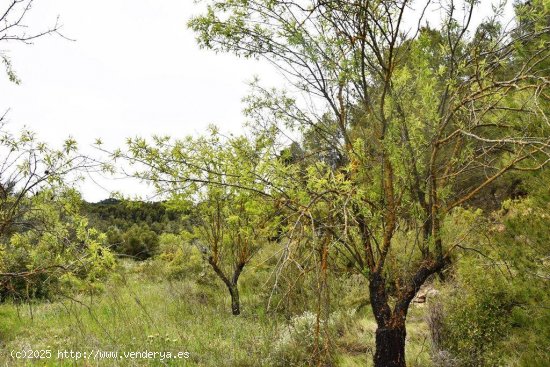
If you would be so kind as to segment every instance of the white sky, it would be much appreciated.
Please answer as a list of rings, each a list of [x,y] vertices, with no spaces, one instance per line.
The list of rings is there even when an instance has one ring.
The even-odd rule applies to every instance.
[[[167,134],[178,137],[201,132],[209,123],[215,123],[225,130],[238,131],[243,121],[241,100],[248,91],[247,82],[256,74],[268,85],[275,85],[282,80],[269,66],[250,60],[239,59],[233,56],[199,49],[190,30],[186,28],[186,21],[200,10],[189,0],[36,0],[33,8],[25,23],[37,30],[52,26],[58,14],[63,25],[62,32],[74,42],[58,37],[48,37],[37,40],[34,45],[4,44],[0,48],[7,50],[22,84],[18,85],[9,82],[4,72],[0,70],[0,113],[10,108],[8,118],[12,131],[25,126],[38,133],[40,138],[54,144],[59,143],[69,135],[75,138],[84,149],[89,146],[100,136],[108,148],[123,146],[125,137],[138,135]],[[109,190],[121,190],[128,194],[145,193],[142,186],[124,181],[100,181]],[[109,197],[109,192],[88,181],[82,188],[85,200],[96,201]],[[9,0],[0,0],[0,10],[4,10]]]

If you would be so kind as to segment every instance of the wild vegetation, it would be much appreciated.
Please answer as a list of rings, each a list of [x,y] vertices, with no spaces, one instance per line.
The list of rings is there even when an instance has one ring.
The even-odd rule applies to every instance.
[[[513,23],[499,6],[479,22],[472,21],[481,4],[471,0],[437,2],[441,18],[426,23],[432,2],[386,1],[351,1],[205,0],[205,11],[188,22],[202,48],[270,61],[291,83],[287,89],[269,89],[254,81],[244,112],[249,121],[243,134],[225,134],[215,127],[197,137],[154,136],[129,138],[125,146],[111,151],[98,141],[97,150],[109,156],[100,160],[79,155],[76,142],[69,138],[60,149],[51,148],[27,131],[15,136],[2,124],[0,183],[0,361],[7,365],[26,365],[30,361],[9,355],[13,350],[187,351],[186,359],[94,359],[98,365],[296,366],[550,366],[550,173],[549,74],[550,60],[550,4],[544,0],[514,3]],[[84,203],[73,183],[84,173],[115,171],[120,162],[131,175],[154,188],[162,202],[111,199],[96,203]],[[25,40],[28,35],[13,33],[33,2],[13,1],[2,18],[8,27],[0,31],[0,41]],[[52,356],[38,362],[47,365],[86,365],[86,361]],[[10,81],[19,81],[8,59],[4,59]],[[35,37],[59,31],[57,26]]]

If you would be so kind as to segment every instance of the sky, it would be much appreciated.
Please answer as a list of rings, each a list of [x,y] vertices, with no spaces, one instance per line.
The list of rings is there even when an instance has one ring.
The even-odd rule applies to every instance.
[[[176,137],[199,133],[213,122],[226,131],[239,132],[243,123],[241,99],[248,93],[247,82],[257,75],[267,86],[281,84],[282,77],[265,63],[199,49],[191,31],[185,26],[191,16],[201,11],[191,0],[36,0],[26,19],[30,31],[45,29],[53,24],[59,15],[63,35],[73,41],[57,36],[50,36],[39,39],[31,45],[3,44],[0,49],[10,57],[21,84],[10,83],[4,72],[0,72],[0,112],[8,111],[9,129],[17,130],[24,126],[36,132],[41,139],[57,145],[69,136],[75,138],[84,152],[93,152],[91,146],[99,136],[109,149],[123,146],[126,137],[139,135],[166,134]],[[89,180],[82,185],[81,190],[86,201],[96,201],[109,197],[111,191],[122,191],[130,195],[151,193],[144,186],[127,180],[109,180],[97,178],[98,185]],[[9,0],[0,0],[0,10],[4,10]],[[485,7],[491,8],[489,2],[485,0]]]

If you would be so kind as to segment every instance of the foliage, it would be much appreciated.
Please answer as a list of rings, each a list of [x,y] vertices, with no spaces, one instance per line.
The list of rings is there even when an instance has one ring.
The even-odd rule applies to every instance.
[[[429,365],[428,353],[436,366],[548,365],[550,333],[549,295],[550,193],[547,186],[550,157],[549,90],[550,11],[547,0],[514,3],[516,22],[508,26],[501,5],[478,23],[472,22],[479,1],[438,1],[441,18],[434,28],[424,18],[432,9],[431,2],[316,0],[205,0],[206,11],[189,22],[202,47],[270,61],[289,80],[292,90],[267,89],[255,80],[252,94],[245,99],[250,135],[225,135],[213,126],[203,136],[128,138],[126,149],[112,152],[112,160],[126,159],[136,168],[133,176],[153,185],[163,202],[117,201],[84,204],[70,184],[80,170],[99,167],[78,153],[75,140],[68,138],[60,149],[53,149],[26,130],[14,137],[0,122],[0,291],[7,322],[0,322],[0,332],[13,347],[25,321],[13,315],[22,300],[38,307],[47,320],[71,320],[81,333],[54,342],[108,348],[121,344],[129,348],[187,346],[195,348],[192,363],[199,365],[308,365],[365,364],[371,353],[375,366]],[[423,283],[432,282],[442,291],[427,313],[433,346],[428,351],[424,309],[412,305]],[[15,1],[1,19],[0,41],[10,40],[9,27],[18,28],[32,1]],[[245,317],[229,319],[222,314],[229,301],[218,295],[225,286],[230,295],[233,315],[240,314],[240,293],[246,301]],[[112,251],[141,262],[124,261],[116,275]],[[0,53],[10,81],[19,82],[8,57]],[[48,334],[31,335],[31,342],[49,343]],[[49,298],[56,312],[30,298]],[[365,318],[358,314],[368,302],[374,312]],[[7,16],[26,4],[15,23]],[[72,290],[87,291],[89,300],[83,294],[67,295]],[[95,295],[105,285],[107,296]],[[25,33],[14,39],[28,42]],[[56,326],[65,334],[69,325]],[[71,301],[54,299],[63,294]]]
[[[273,236],[277,223],[277,214],[271,200],[273,193],[265,178],[268,173],[265,159],[266,149],[270,147],[269,140],[262,136],[250,142],[246,137],[230,137],[224,140],[217,130],[212,127],[210,136],[204,136],[196,139],[189,137],[183,140],[172,140],[168,137],[155,137],[151,143],[139,138],[128,140],[128,151],[125,156],[130,162],[147,166],[146,170],[137,170],[134,175],[154,185],[160,194],[166,194],[169,200],[168,205],[190,213],[196,224],[187,234],[199,249],[214,272],[226,286],[233,300],[233,314],[240,314],[240,307],[238,289],[238,280],[244,268],[261,246]],[[115,154],[115,158],[120,158],[121,152]]]
[[[150,257],[156,254],[158,246],[158,235],[147,227],[134,224],[122,235],[122,243],[115,245],[115,249],[119,252],[142,260]]]
[[[107,199],[96,203],[84,203],[83,210],[97,228],[105,231],[111,226],[115,226],[121,230],[125,231],[134,224],[146,225],[158,234],[165,232],[172,233],[176,233],[180,231],[181,227],[179,222],[184,213],[168,208],[164,202],[125,201],[114,199]]]
[[[445,321],[444,336],[442,347],[459,360],[461,366],[498,366],[503,364],[503,355],[497,345],[509,331],[510,316],[514,307],[515,296],[510,293],[500,276],[491,272],[481,273],[471,271],[478,264],[462,265],[467,278],[453,290],[455,294],[451,295],[445,306],[448,313]]]
[[[20,219],[26,224],[25,228],[9,236],[0,244],[1,299],[27,300],[31,298],[52,298],[58,294],[74,291],[92,291],[100,287],[104,279],[115,266],[115,259],[105,246],[105,236],[89,226],[87,220],[79,214],[80,196],[73,190],[58,191],[45,190],[30,198],[25,198],[22,205],[32,206],[33,210],[26,212]]]
[[[162,234],[159,239],[159,260],[165,262],[165,270],[167,279],[180,279],[196,277],[203,272],[203,266],[204,264],[201,253],[197,247],[190,244],[188,239],[172,234]]]
[[[109,199],[96,203],[84,203],[83,212],[95,227],[105,232],[110,248],[119,255],[132,257],[138,260],[144,260],[158,254],[159,237],[165,234],[175,234],[191,226],[190,221],[182,212],[167,208],[166,203],[156,202],[128,201],[122,201],[114,199]]]
[[[473,248],[475,252],[465,254],[457,265],[454,282],[445,286],[450,293],[445,297],[442,343],[441,347],[455,357],[460,366],[493,366],[503,365],[543,366],[549,363],[547,351],[544,346],[548,344],[550,336],[548,304],[550,290],[548,280],[550,272],[546,258],[549,251],[549,231],[550,223],[548,199],[540,190],[547,191],[547,187],[532,184],[547,176],[546,172],[539,177],[532,177],[531,182],[532,197],[505,203],[503,211],[494,214],[493,223],[477,231],[479,243]]]
[[[456,233],[443,231],[455,208],[466,205],[509,173],[540,170],[549,162],[550,134],[547,111],[549,83],[544,66],[549,57],[545,6],[517,6],[519,21],[515,29],[506,28],[502,10],[495,6],[494,12],[475,25],[471,20],[480,3],[446,1],[439,3],[442,15],[437,29],[424,24],[424,15],[431,10],[429,1],[418,4],[422,10],[419,22],[409,1],[386,2],[239,0],[234,1],[206,0],[206,11],[189,22],[201,46],[246,57],[266,58],[284,74],[294,88],[291,92],[266,89],[256,85],[246,111],[263,133],[278,133],[277,141],[298,135],[298,147],[290,145],[278,159],[271,155],[272,171],[280,175],[280,181],[269,183],[280,190],[293,224],[289,226],[295,246],[309,246],[309,251],[286,249],[287,263],[294,264],[296,255],[303,254],[317,265],[322,303],[327,304],[326,271],[329,261],[340,255],[368,280],[371,306],[379,327],[377,352],[374,359],[377,366],[405,366],[405,321],[411,302],[423,283],[449,266],[463,239]],[[306,102],[296,99],[300,93],[306,94]]]
[[[34,133],[24,130],[17,134],[12,134],[3,123],[0,127],[0,151],[2,155],[0,171],[0,291],[3,302],[8,298],[23,299],[54,296],[58,292],[68,289],[92,290],[98,286],[99,282],[114,265],[114,261],[109,251],[104,246],[104,235],[89,226],[87,220],[80,215],[81,197],[71,186],[73,180],[77,180],[82,172],[94,170],[98,165],[78,153],[76,141],[70,138],[65,140],[62,147],[55,149],[37,139]]]

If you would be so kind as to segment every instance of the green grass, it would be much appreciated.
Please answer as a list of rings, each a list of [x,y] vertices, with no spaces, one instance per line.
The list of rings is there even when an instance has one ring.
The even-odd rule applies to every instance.
[[[229,300],[222,286],[198,284],[192,280],[169,281],[147,275],[142,272],[126,270],[109,281],[101,294],[90,297],[63,298],[52,303],[38,301],[31,305],[0,304],[0,365],[13,366],[37,365],[48,366],[267,366],[274,364],[270,357],[279,332],[287,322],[274,314],[265,314],[253,295],[242,292],[243,314],[238,317],[231,316]],[[356,315],[354,321],[336,341],[335,359],[338,366],[371,366],[375,325],[367,309],[363,314]],[[189,358],[173,360],[115,359],[91,360],[57,359],[57,350],[88,351],[92,350],[113,351],[154,351],[189,352]],[[408,327],[408,351],[409,366],[429,366],[429,344],[426,326],[422,321],[421,310],[413,309]],[[52,350],[53,358],[36,361],[10,358],[10,351],[29,350]]]

